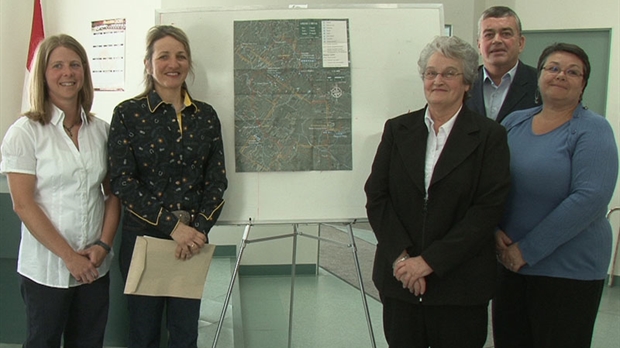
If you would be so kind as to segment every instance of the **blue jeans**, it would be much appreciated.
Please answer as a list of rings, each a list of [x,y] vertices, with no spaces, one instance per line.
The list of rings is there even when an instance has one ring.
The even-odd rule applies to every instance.
[[[198,326],[201,300],[169,297],[158,297],[134,295],[127,295],[130,322],[128,348],[160,348],[162,320],[165,312],[166,328],[168,332],[168,348],[197,348]],[[122,237],[119,260],[122,275],[125,282],[128,273],[136,238],[145,235],[161,238],[166,238],[163,234],[153,227],[141,221],[130,213],[125,212],[122,229]]]
[[[200,306],[200,300],[166,297],[156,297],[133,295],[127,295],[130,318],[130,337],[128,343],[128,348],[160,348],[162,318],[165,310],[166,326],[168,333],[168,343],[170,348],[197,348],[198,325]]]

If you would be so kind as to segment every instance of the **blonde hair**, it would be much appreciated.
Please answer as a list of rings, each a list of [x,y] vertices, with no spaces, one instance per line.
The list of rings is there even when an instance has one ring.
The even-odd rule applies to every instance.
[[[36,52],[29,85],[30,95],[30,110],[24,113],[25,116],[44,125],[50,122],[51,118],[51,114],[48,109],[48,103],[49,95],[47,87],[45,75],[49,62],[49,57],[54,50],[59,47],[64,47],[73,51],[79,56],[84,70],[84,82],[82,88],[78,94],[78,102],[84,110],[89,120],[93,117],[91,110],[94,97],[94,93],[89,62],[86,52],[82,45],[74,38],[65,34],[61,34],[45,38],[39,45]]]
[[[193,74],[193,68],[191,52],[189,40],[184,31],[171,25],[157,25],[148,30],[146,41],[146,47],[145,61],[151,61],[154,53],[154,44],[159,40],[169,36],[180,42],[183,45],[186,52],[190,68],[190,74]],[[145,64],[144,75],[144,80],[145,90],[137,97],[148,95],[151,91],[155,89],[155,84],[152,76],[149,74]],[[187,91],[187,85],[185,80],[182,85],[182,89]]]

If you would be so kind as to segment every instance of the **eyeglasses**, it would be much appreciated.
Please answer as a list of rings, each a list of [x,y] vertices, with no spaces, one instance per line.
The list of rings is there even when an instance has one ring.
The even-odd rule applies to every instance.
[[[581,72],[576,68],[562,69],[558,66],[546,66],[541,68],[544,70],[553,75],[557,75],[561,72],[564,71],[565,75],[572,78],[577,78],[583,76],[583,73]]]
[[[437,76],[440,75],[446,80],[451,80],[455,79],[458,75],[463,75],[463,73],[460,73],[454,70],[449,70],[442,73],[437,72],[432,70],[428,70],[423,72],[422,77],[427,80],[432,80],[436,79]]]

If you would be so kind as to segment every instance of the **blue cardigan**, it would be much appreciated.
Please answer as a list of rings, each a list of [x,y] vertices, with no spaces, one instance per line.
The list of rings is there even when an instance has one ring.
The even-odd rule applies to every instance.
[[[533,116],[539,113],[543,107],[536,107],[511,113],[502,123],[507,128],[511,159],[511,193],[507,203],[505,216],[499,226],[515,242],[519,242],[519,247],[527,264],[518,272],[522,274],[585,280],[605,279],[611,258],[612,236],[611,227],[605,216],[613,194],[618,175],[618,154],[612,128],[605,118],[579,105],[570,121],[546,134],[536,135],[531,131]]]

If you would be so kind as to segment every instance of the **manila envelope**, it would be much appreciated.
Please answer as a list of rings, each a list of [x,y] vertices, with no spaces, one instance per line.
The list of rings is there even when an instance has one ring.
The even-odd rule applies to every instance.
[[[215,249],[215,245],[207,244],[202,248],[200,253],[194,255],[188,260],[180,260],[175,257],[175,252],[177,244],[175,241],[162,239],[146,236],[137,236],[129,271],[124,291],[124,294],[201,299],[207,274]]]

